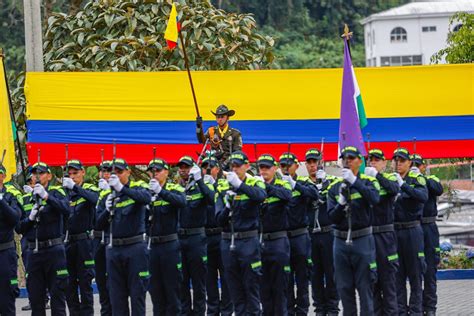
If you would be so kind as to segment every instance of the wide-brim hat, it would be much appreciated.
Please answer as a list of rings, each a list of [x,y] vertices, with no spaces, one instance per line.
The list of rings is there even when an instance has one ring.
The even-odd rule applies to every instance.
[[[216,110],[216,112],[211,111],[212,114],[216,116],[221,115],[233,116],[235,113],[235,111],[234,110],[230,110],[226,105],[219,105]]]

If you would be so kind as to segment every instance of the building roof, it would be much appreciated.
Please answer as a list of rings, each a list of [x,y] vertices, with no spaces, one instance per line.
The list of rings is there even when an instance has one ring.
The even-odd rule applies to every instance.
[[[474,0],[445,0],[443,1],[437,1],[415,2],[410,3],[384,11],[379,13],[373,14],[368,17],[361,20],[361,24],[365,24],[377,20],[390,20],[404,18],[432,17],[441,16],[450,16],[459,11],[474,13]]]

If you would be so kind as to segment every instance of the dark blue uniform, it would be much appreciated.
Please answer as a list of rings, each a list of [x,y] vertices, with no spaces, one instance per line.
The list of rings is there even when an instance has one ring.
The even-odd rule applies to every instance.
[[[332,231],[331,222],[328,215],[327,206],[327,199],[328,189],[331,184],[339,178],[327,174],[326,178],[321,184],[321,188],[319,191],[319,200],[311,202],[311,208],[309,211],[309,218],[311,242],[311,262],[312,266],[311,281],[313,304],[316,313],[335,315],[339,314],[339,297],[335,283],[334,262],[333,245],[334,247],[334,238]],[[320,227],[320,231],[315,231],[315,218],[317,215]]]
[[[187,202],[185,207],[181,209],[180,213],[179,228],[178,232],[182,255],[183,267],[183,282],[181,288],[181,296],[182,308],[181,313],[184,315],[204,315],[206,310],[206,284],[207,262],[207,242],[205,232],[205,227],[207,220],[207,207],[214,205],[214,189],[212,185],[206,185],[202,178],[188,188],[186,192],[186,198]],[[191,297],[190,282],[192,283],[193,300]]]
[[[288,233],[290,245],[290,266],[291,272],[289,277],[288,300],[288,312],[290,315],[301,314],[308,314],[309,302],[308,288],[311,256],[310,254],[311,248],[311,242],[307,228],[309,224],[308,215],[308,210],[311,209],[311,203],[318,200],[318,190],[308,177],[296,176],[296,185],[292,192],[292,198],[288,204],[288,218],[289,224]],[[296,298],[295,296],[294,286],[296,282]]]
[[[180,208],[186,207],[186,198],[183,188],[176,184],[166,183],[158,195],[153,196],[150,206],[149,239],[151,235],[150,266],[151,277],[150,284],[150,292],[153,304],[153,311],[154,315],[179,315],[181,312],[180,289],[182,281],[182,263],[180,249],[177,232],[178,226],[178,216]]]
[[[66,301],[65,294],[68,282],[68,274],[65,251],[63,243],[63,227],[64,219],[69,217],[69,202],[64,191],[61,187],[53,186],[49,185],[45,188],[49,195],[46,201],[42,200],[40,209],[38,213],[39,221],[32,221],[26,216],[21,222],[18,231],[26,237],[28,242],[28,258],[26,267],[27,277],[27,285],[32,311],[32,315],[45,315],[45,304],[46,290],[50,292],[52,314],[57,315],[66,315]],[[38,252],[34,252],[36,235],[38,240]]]
[[[399,267],[397,276],[398,308],[400,315],[422,315],[422,276],[426,268],[426,264],[424,254],[424,247],[423,232],[420,225],[420,221],[423,211],[424,205],[428,198],[428,192],[425,178],[410,171],[404,179],[405,183],[401,186],[401,193],[397,199],[395,205],[395,226],[398,242]],[[407,307],[407,296],[406,281],[408,277],[410,285],[410,299]]]
[[[109,228],[108,226],[100,230],[95,220],[93,234],[94,238],[92,242],[95,266],[95,280],[99,294],[99,301],[101,306],[100,313],[103,316],[108,316],[112,315],[112,309],[110,301],[108,284],[107,280],[106,259],[106,248],[110,241],[109,236]],[[99,198],[96,209],[96,218],[98,217],[99,211],[105,211],[105,200],[110,191],[106,190],[100,190]]]
[[[395,175],[387,173],[377,173],[376,178],[380,185],[380,201],[373,209],[374,215],[372,223],[376,250],[377,272],[378,277],[374,290],[374,310],[376,315],[398,315],[396,276],[398,268],[397,239],[393,224],[394,220],[394,205],[395,199],[400,190]]]
[[[146,206],[151,202],[151,195],[148,190],[148,186],[143,181],[129,181],[120,192],[116,193],[114,213],[112,220],[112,239],[113,247],[106,247],[106,258],[109,292],[112,307],[113,315],[129,315],[129,297],[131,302],[131,314],[136,315],[145,315],[145,298],[150,278],[149,267],[149,253],[144,239],[145,227]],[[110,214],[100,202],[98,211],[97,224],[98,230],[104,230],[109,226]]]
[[[292,197],[291,185],[287,182],[279,179],[273,179],[271,183],[266,183],[267,197],[263,203],[261,213],[262,229],[263,233],[262,250],[262,265],[263,273],[261,287],[261,298],[263,309],[263,315],[287,315],[287,307],[288,281],[291,270],[290,267],[290,254],[289,241],[287,235],[288,223],[287,208],[288,204]]]
[[[233,312],[233,308],[227,283],[224,273],[223,262],[221,254],[220,246],[222,238],[222,228],[217,223],[215,215],[215,204],[208,207],[206,230],[207,244],[207,254],[208,258],[206,287],[207,291],[207,315],[219,315],[230,316]],[[227,181],[223,179],[219,179],[214,185],[215,192],[216,191],[229,189]],[[219,294],[219,278],[220,280],[221,294]]]
[[[224,202],[225,188],[219,194],[216,205],[216,213],[218,225],[223,227],[223,238],[221,244],[221,252],[224,264],[224,271],[227,279],[232,301],[234,305],[234,311],[236,316],[245,315],[260,315],[260,282],[262,265],[260,251],[260,244],[258,238],[259,218],[260,204],[264,201],[267,196],[265,189],[265,185],[262,181],[247,175],[240,187],[234,191],[237,195],[233,198],[231,205],[232,210],[226,207]],[[231,250],[230,221],[232,221],[235,232],[235,249]]]
[[[428,199],[423,209],[422,226],[424,237],[424,250],[427,267],[424,277],[423,302],[423,311],[426,313],[436,311],[437,299],[437,280],[436,275],[437,271],[437,267],[440,261],[439,234],[438,228],[436,223],[437,211],[437,197],[443,193],[443,188],[438,178],[433,175],[425,176],[428,193]]]
[[[82,186],[74,185],[73,189],[68,191],[70,203],[70,214],[68,222],[68,233],[66,247],[66,252],[67,266],[69,274],[69,279],[67,291],[67,302],[70,315],[93,315],[94,311],[93,292],[91,283],[94,276],[94,260],[92,242],[90,235],[94,223],[95,209],[98,199],[99,193],[99,189],[92,184],[84,183]],[[80,291],[80,300],[79,297],[78,288]]]
[[[10,185],[5,185],[0,188],[0,267],[0,295],[1,299],[0,310],[0,315],[15,315],[15,300],[19,293],[17,277],[17,257],[14,236],[14,229],[19,222],[22,214],[21,206],[22,204],[22,197],[20,192]]]
[[[373,315],[373,286],[376,280],[375,246],[370,227],[372,214],[371,208],[379,202],[379,185],[376,179],[359,173],[356,180],[352,185],[348,184],[350,196],[347,202],[351,210],[353,245],[347,245],[346,240],[348,228],[348,223],[344,207],[337,201],[340,191],[342,180],[337,180],[330,185],[328,196],[328,213],[334,228],[335,239],[334,244],[334,259],[336,275],[336,285],[343,304],[343,315],[357,315],[357,310],[355,292],[357,288],[360,300],[361,315]]]

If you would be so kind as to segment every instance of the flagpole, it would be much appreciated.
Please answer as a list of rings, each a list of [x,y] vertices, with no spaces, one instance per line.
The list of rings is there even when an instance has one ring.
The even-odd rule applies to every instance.
[[[198,119],[202,118],[201,117],[199,111],[197,100],[193,83],[189,65],[187,54],[186,52],[184,39],[181,32],[181,29],[179,29],[178,32],[180,40],[181,40],[184,57],[185,66],[187,70],[188,77],[190,84],[194,102],[197,118]]]
[[[25,172],[26,170],[23,157],[21,145],[19,137],[18,126],[16,122],[15,113],[13,108],[13,104],[11,98],[8,80],[6,73],[5,62],[4,60],[5,56],[3,53],[3,49],[0,49],[0,56],[2,60],[2,62],[4,73],[5,82],[6,86],[9,105],[12,120],[15,127],[16,141],[18,148],[19,155],[22,172],[25,184],[26,184],[27,181]]]

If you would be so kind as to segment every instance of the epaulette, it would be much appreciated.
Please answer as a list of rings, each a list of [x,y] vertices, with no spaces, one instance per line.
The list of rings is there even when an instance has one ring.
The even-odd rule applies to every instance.
[[[8,184],[5,185],[6,191],[7,192],[15,196],[15,197],[19,195],[21,196],[22,195],[21,192],[12,185]]]
[[[375,178],[361,173],[360,176],[361,179],[363,179],[371,181],[374,185],[377,190],[380,190],[380,184],[379,184],[377,179]]]
[[[394,173],[382,173],[382,176],[387,179],[391,181],[397,181],[397,179]]]
[[[89,183],[84,183],[82,187],[87,190],[94,191],[94,192],[98,192],[101,190],[93,184]]]
[[[290,190],[292,190],[291,185],[290,186],[289,182],[279,179],[275,179],[275,185],[278,185]]]
[[[64,196],[66,196],[66,194],[62,187],[60,186],[49,186],[48,190],[53,191],[57,191]]]
[[[425,177],[421,174],[415,173],[411,171],[408,174],[409,177],[412,178],[416,179],[416,180],[419,184],[424,186],[426,185],[426,181]]]
[[[165,186],[165,189],[169,191],[177,191],[181,193],[185,192],[185,189],[181,186],[174,183],[167,182]]]
[[[263,189],[265,189],[265,185],[264,182],[258,179],[247,174],[246,176],[245,183],[246,184],[250,186],[255,186],[255,185]]]
[[[130,188],[137,187],[141,187],[147,189],[149,189],[148,183],[147,185],[144,181],[140,180],[138,181],[131,181],[129,186]]]

